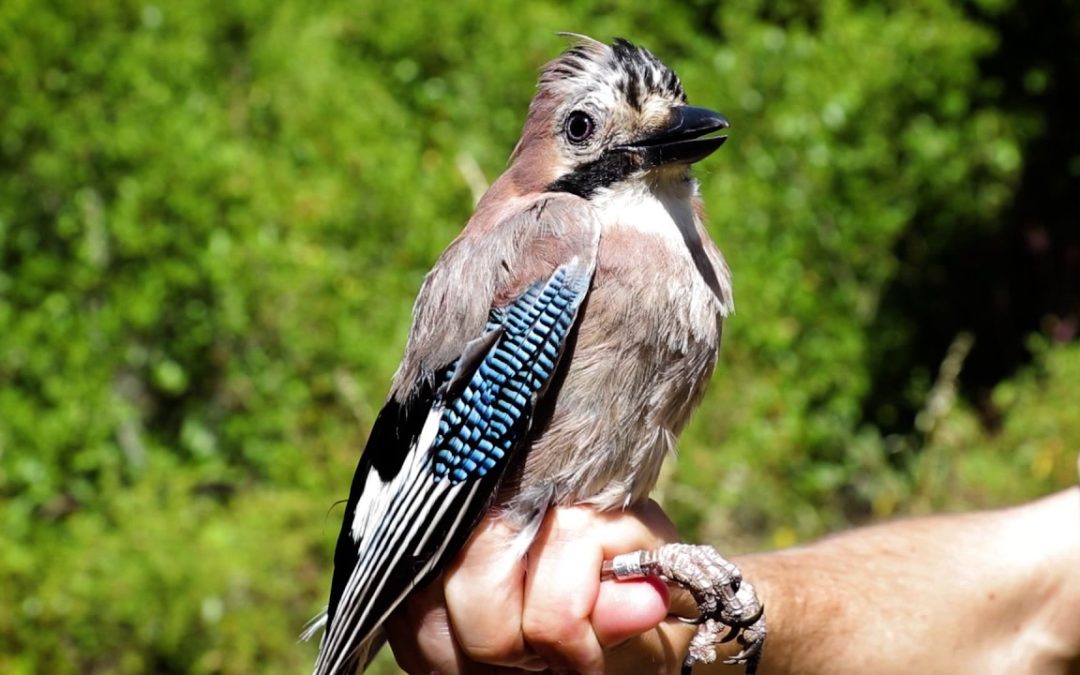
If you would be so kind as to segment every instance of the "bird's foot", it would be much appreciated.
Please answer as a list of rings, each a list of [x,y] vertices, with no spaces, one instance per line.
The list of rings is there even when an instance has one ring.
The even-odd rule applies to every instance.
[[[711,546],[679,544],[667,544],[655,550],[624,554],[604,563],[602,578],[627,579],[645,577],[656,577],[680,585],[692,595],[698,606],[699,617],[686,620],[698,624],[698,631],[692,641],[682,671],[687,675],[695,663],[711,663],[717,659],[716,645],[735,639],[742,651],[723,662],[730,664],[745,664],[747,675],[753,675],[757,669],[767,631],[764,609],[752,585],[744,581],[738,567],[725,559]]]

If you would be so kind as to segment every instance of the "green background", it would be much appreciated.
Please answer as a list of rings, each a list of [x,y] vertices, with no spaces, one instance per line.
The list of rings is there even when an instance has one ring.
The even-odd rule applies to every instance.
[[[734,122],[730,141],[697,169],[713,232],[734,270],[737,305],[714,381],[658,493],[687,536],[730,552],[788,545],[835,529],[891,516],[1010,503],[1074,483],[1080,436],[1078,319],[1080,315],[1080,149],[1077,105],[1067,94],[1080,78],[1078,3],[964,2],[648,2],[406,3],[375,0],[184,2],[0,0],[0,673],[296,673],[309,668],[315,651],[295,636],[326,599],[333,546],[353,467],[401,353],[413,298],[424,273],[465,222],[480,188],[500,173],[521,126],[538,68],[564,48],[557,30],[629,38],[648,47],[680,73],[691,102],[721,110]]]

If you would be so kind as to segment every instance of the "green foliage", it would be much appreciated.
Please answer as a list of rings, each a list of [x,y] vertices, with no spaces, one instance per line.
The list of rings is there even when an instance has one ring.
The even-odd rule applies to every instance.
[[[997,435],[984,431],[970,405],[960,401],[929,434],[884,435],[862,412],[877,356],[917,328],[897,318],[882,335],[868,330],[883,314],[883,289],[901,273],[893,245],[919,225],[932,248],[947,234],[991,232],[1015,193],[1026,139],[1039,130],[1038,119],[991,104],[979,63],[1000,48],[995,33],[946,0],[923,0],[892,9],[873,3],[652,3],[614,12],[608,3],[414,3],[361,1],[102,2],[6,0],[0,4],[0,445],[0,607],[0,672],[297,672],[314,656],[294,638],[324,600],[339,512],[326,510],[346,492],[354,463],[396,366],[421,277],[471,213],[476,176],[495,177],[517,138],[538,67],[562,48],[556,30],[626,36],[649,47],[678,71],[693,102],[722,110],[733,122],[732,139],[698,170],[713,232],[734,268],[738,306],[710,394],[687,435],[664,500],[687,535],[739,546],[789,543],[863,517],[1022,498],[1068,483],[1080,429],[1069,392],[1080,365],[1077,348],[1039,344],[1038,363],[994,392],[1003,422]],[[901,395],[918,407],[931,392],[936,373],[914,370]]]
[[[61,529],[40,527],[20,538],[22,546],[5,546],[0,554],[5,583],[0,586],[0,600],[9,610],[0,617],[0,670],[6,673],[163,672],[257,672],[267,662],[280,671],[298,672],[309,666],[313,650],[296,648],[297,618],[312,613],[311,599],[324,592],[322,569],[312,563],[320,534],[329,534],[336,524],[313,517],[311,496],[297,490],[277,491],[256,487],[221,503],[205,497],[189,477],[157,464],[129,490],[115,489],[104,509],[79,511],[68,518]]]
[[[1074,403],[1077,382],[1080,377],[1080,344],[1054,346],[1040,338],[1033,341],[1035,363],[1011,380],[999,384],[993,392],[994,403],[1004,413],[995,433],[987,434],[969,406],[964,403],[949,411],[934,431],[919,459],[916,487],[909,509],[918,512],[994,504],[1004,500],[1015,502],[1045,494],[1056,487],[1075,483],[1079,469],[1077,448],[1080,437],[1080,415]]]

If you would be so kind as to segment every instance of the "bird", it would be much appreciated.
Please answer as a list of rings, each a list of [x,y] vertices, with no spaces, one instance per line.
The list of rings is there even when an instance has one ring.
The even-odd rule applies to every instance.
[[[624,509],[646,500],[692,411],[699,405],[716,363],[724,321],[734,310],[730,269],[704,226],[704,209],[690,167],[723,145],[729,123],[719,112],[689,105],[680,78],[648,50],[618,37],[610,45],[579,34],[562,34],[574,41],[542,69],[521,135],[505,171],[480,199],[471,218],[426,276],[416,299],[405,351],[357,466],[334,554],[334,569],[327,609],[307,633],[324,628],[314,674],[336,675],[362,669],[372,646],[379,644],[381,625],[413,590],[433,580],[461,549],[478,523],[492,509],[516,529],[519,549],[525,551],[553,506],[583,504],[602,510]],[[686,664],[714,659],[716,641],[738,637],[743,649],[732,661],[755,667],[765,635],[764,612],[750,584],[711,547],[675,544],[606,561],[603,577],[657,576],[686,586],[698,601],[700,627]]]

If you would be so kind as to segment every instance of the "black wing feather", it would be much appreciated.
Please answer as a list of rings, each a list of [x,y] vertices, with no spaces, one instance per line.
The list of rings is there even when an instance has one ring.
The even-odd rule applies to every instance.
[[[383,481],[388,481],[400,471],[407,454],[399,449],[411,447],[417,440],[435,398],[434,387],[430,382],[423,382],[404,404],[392,398],[384,406],[375,421],[353,477],[348,500],[346,504],[344,521],[337,540],[334,557],[334,570],[327,610],[327,622],[332,624],[335,613],[351,571],[355,568],[359,558],[357,546],[350,533],[350,516],[354,514],[363,491],[366,477],[370,471],[375,470]]]

